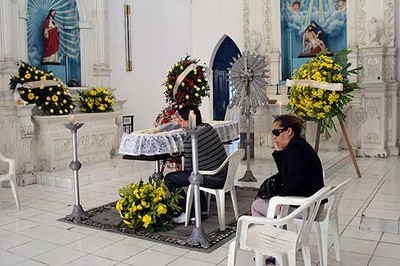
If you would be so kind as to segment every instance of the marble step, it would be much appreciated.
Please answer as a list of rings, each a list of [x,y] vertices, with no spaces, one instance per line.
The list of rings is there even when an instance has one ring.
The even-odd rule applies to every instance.
[[[146,179],[154,172],[154,163],[150,162],[125,160],[120,157],[118,157],[108,161],[99,163],[95,163],[88,165],[83,165],[79,172],[79,182],[80,186],[91,184],[118,177],[133,174],[131,175],[140,175],[141,178]],[[73,171],[69,169],[65,169],[57,172],[39,172],[35,173],[38,184],[67,188],[73,188],[74,181],[73,180]]]

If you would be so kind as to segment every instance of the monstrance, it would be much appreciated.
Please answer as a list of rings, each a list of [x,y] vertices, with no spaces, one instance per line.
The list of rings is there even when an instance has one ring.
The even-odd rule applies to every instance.
[[[256,113],[257,107],[261,105],[268,108],[268,98],[264,91],[267,81],[266,65],[264,57],[255,53],[244,52],[242,56],[234,59],[229,70],[229,81],[234,87],[235,92],[231,102],[228,108],[232,108],[233,106],[237,106],[241,108],[241,113],[246,115],[246,123],[247,127],[245,144],[246,146],[247,168],[245,175],[238,181],[257,181],[250,168],[250,115]]]

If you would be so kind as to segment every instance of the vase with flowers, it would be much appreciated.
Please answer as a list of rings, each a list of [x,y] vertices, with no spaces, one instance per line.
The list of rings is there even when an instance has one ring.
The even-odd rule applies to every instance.
[[[109,112],[113,112],[114,100],[114,95],[104,88],[99,87],[97,88],[93,88],[87,91],[83,91],[79,92],[80,110],[85,113],[90,113]]]

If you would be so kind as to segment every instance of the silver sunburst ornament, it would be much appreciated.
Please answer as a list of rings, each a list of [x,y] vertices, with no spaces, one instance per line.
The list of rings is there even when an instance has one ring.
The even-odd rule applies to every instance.
[[[268,98],[264,92],[268,77],[266,69],[267,67],[264,57],[254,53],[244,52],[242,56],[234,60],[229,71],[229,80],[234,88],[234,95],[228,108],[231,108],[237,106],[241,108],[241,113],[246,115],[246,122],[247,128],[245,144],[246,144],[247,169],[245,175],[238,181],[250,181],[254,182],[257,181],[250,168],[250,117],[252,113],[254,114],[259,106],[264,106],[268,109]]]

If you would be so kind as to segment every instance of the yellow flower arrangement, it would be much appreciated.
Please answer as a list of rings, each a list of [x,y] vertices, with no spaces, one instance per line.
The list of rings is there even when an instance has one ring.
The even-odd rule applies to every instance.
[[[349,50],[343,50],[331,57],[328,56],[326,49],[314,58],[310,59],[307,63],[303,64],[299,69],[294,71],[293,76],[293,80],[307,80],[316,81],[313,85],[307,84],[304,86],[294,86],[289,89],[289,101],[288,108],[295,114],[301,117],[317,120],[320,131],[327,138],[331,137],[329,132],[332,128],[336,129],[333,119],[336,116],[340,122],[344,122],[346,118],[343,110],[353,97],[351,93],[358,88],[358,84],[349,82],[348,76],[357,72],[359,69],[348,70],[352,63],[346,63]],[[321,88],[325,85],[329,85],[331,83],[339,83],[343,84],[343,90],[329,90]]]
[[[119,190],[119,194],[121,197],[116,204],[116,208],[124,223],[129,227],[135,229],[139,229],[143,228],[152,232],[165,231],[172,228],[171,217],[172,212],[179,209],[177,202],[181,197],[179,193],[175,192],[167,195],[167,189],[163,181],[154,181],[151,177],[147,183],[141,181],[137,183],[133,183],[126,186]]]
[[[36,68],[24,62],[20,62],[19,65],[18,73],[10,78],[9,88],[14,91],[16,89],[18,84],[23,85],[18,90],[22,99],[29,104],[35,104],[39,110],[45,115],[60,115],[69,114],[75,107],[74,105],[68,89],[64,86],[60,80],[54,76],[52,72],[48,72],[36,69]]]
[[[100,87],[98,88],[94,88],[88,91],[79,92],[80,110],[83,112],[89,113],[106,112],[112,112],[114,104],[114,95],[112,94],[106,89]]]

